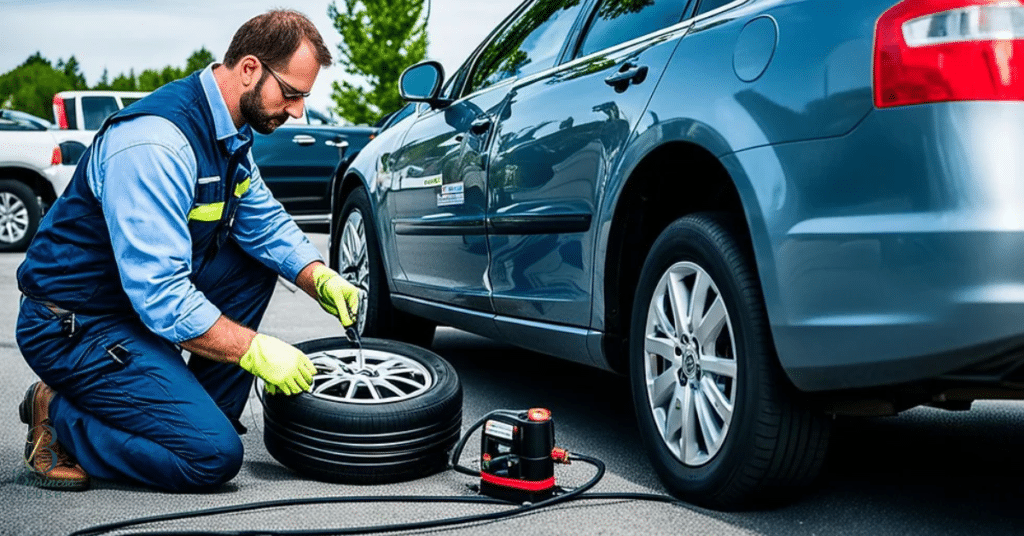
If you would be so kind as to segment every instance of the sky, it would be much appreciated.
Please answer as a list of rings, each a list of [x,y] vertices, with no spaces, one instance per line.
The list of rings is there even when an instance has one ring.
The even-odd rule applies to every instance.
[[[137,74],[146,69],[161,69],[168,65],[183,67],[189,55],[204,46],[220,60],[238,27],[251,17],[274,8],[295,9],[307,15],[319,29],[335,58],[341,37],[326,13],[331,0],[0,0],[0,74],[12,70],[37,51],[52,62],[74,55],[89,85],[97,83],[106,67],[111,79],[134,68]],[[515,9],[522,0],[432,0],[428,32],[429,42],[427,58],[441,62],[447,74],[453,72],[496,25]],[[331,82],[344,76],[339,66],[332,66],[321,71],[306,106],[321,109],[331,107]],[[344,0],[336,0],[343,9]]]

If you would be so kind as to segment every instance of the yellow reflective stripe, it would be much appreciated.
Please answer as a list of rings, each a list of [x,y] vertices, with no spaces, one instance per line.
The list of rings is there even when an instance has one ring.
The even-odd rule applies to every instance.
[[[247,192],[250,187],[251,177],[247,177],[244,181],[238,184],[235,189],[235,197],[241,197]]]
[[[198,206],[189,212],[188,219],[191,220],[209,222],[219,221],[223,215],[224,207],[224,202],[217,202]]]

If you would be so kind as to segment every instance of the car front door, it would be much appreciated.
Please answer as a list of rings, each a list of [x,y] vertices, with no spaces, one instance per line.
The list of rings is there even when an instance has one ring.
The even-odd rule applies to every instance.
[[[457,75],[453,92],[462,96],[447,106],[432,108],[422,104],[419,117],[406,136],[402,148],[393,155],[394,173],[389,197],[393,209],[394,253],[397,264],[392,271],[395,288],[399,293],[481,311],[492,310],[486,272],[489,265],[486,231],[487,156],[493,126],[508,108],[511,87],[516,78],[552,66],[563,49],[562,44],[577,19],[583,0],[536,0],[508,19],[480,50],[471,66]]]
[[[593,275],[595,259],[593,248],[597,231],[593,223],[604,179],[611,173],[648,102],[685,27],[678,24],[689,6],[677,0],[600,0],[593,3],[580,36],[564,56],[570,60],[559,68],[515,82],[509,107],[498,124],[490,172],[488,215],[491,262],[489,273],[495,311],[500,315],[582,327],[589,326]]]

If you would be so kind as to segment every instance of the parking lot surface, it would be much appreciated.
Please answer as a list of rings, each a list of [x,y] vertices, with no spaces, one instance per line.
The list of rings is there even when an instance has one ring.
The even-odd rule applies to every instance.
[[[819,485],[796,504],[770,511],[721,513],[690,507],[631,501],[582,501],[506,520],[428,531],[446,534],[824,534],[1024,534],[1021,504],[1024,494],[1024,403],[986,401],[965,414],[922,408],[894,418],[838,421],[826,469]],[[314,497],[408,495],[471,496],[474,479],[451,471],[411,482],[380,486],[353,486],[307,481],[276,462],[263,448],[261,407],[253,396],[243,418],[246,460],[238,477],[211,494],[169,494],[97,480],[89,491],[79,493],[46,491],[26,485],[22,463],[25,433],[16,409],[27,385],[36,378],[21,358],[13,336],[19,297],[14,276],[23,254],[1,254],[0,261],[0,431],[0,534],[54,535],[132,518],[251,502]],[[556,423],[557,445],[594,456],[606,462],[609,470],[594,492],[664,493],[641,450],[624,378],[501,345],[460,331],[441,328],[432,349],[452,363],[461,377],[465,394],[463,429],[494,408],[550,407]],[[336,504],[281,508],[145,526],[149,529],[188,531],[290,530],[353,527],[409,522],[502,510],[495,506],[390,502],[349,505]],[[279,284],[261,331],[291,342],[341,335],[339,325],[304,294],[294,292]],[[580,485],[594,474],[588,466],[579,463],[555,469],[560,486]],[[480,442],[478,436],[469,442],[462,464],[470,465]],[[310,235],[322,250],[326,245],[326,235]]]

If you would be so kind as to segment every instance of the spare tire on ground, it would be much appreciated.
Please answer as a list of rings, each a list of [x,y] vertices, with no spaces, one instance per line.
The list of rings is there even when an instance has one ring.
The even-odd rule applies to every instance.
[[[462,420],[462,388],[454,368],[439,356],[427,350],[409,344],[379,339],[363,339],[361,360],[357,346],[344,337],[308,341],[295,345],[310,357],[317,369],[311,391],[294,396],[264,394],[264,443],[270,454],[282,464],[309,478],[332,482],[371,484],[405,481],[423,477],[447,469],[450,452],[460,436]]]

